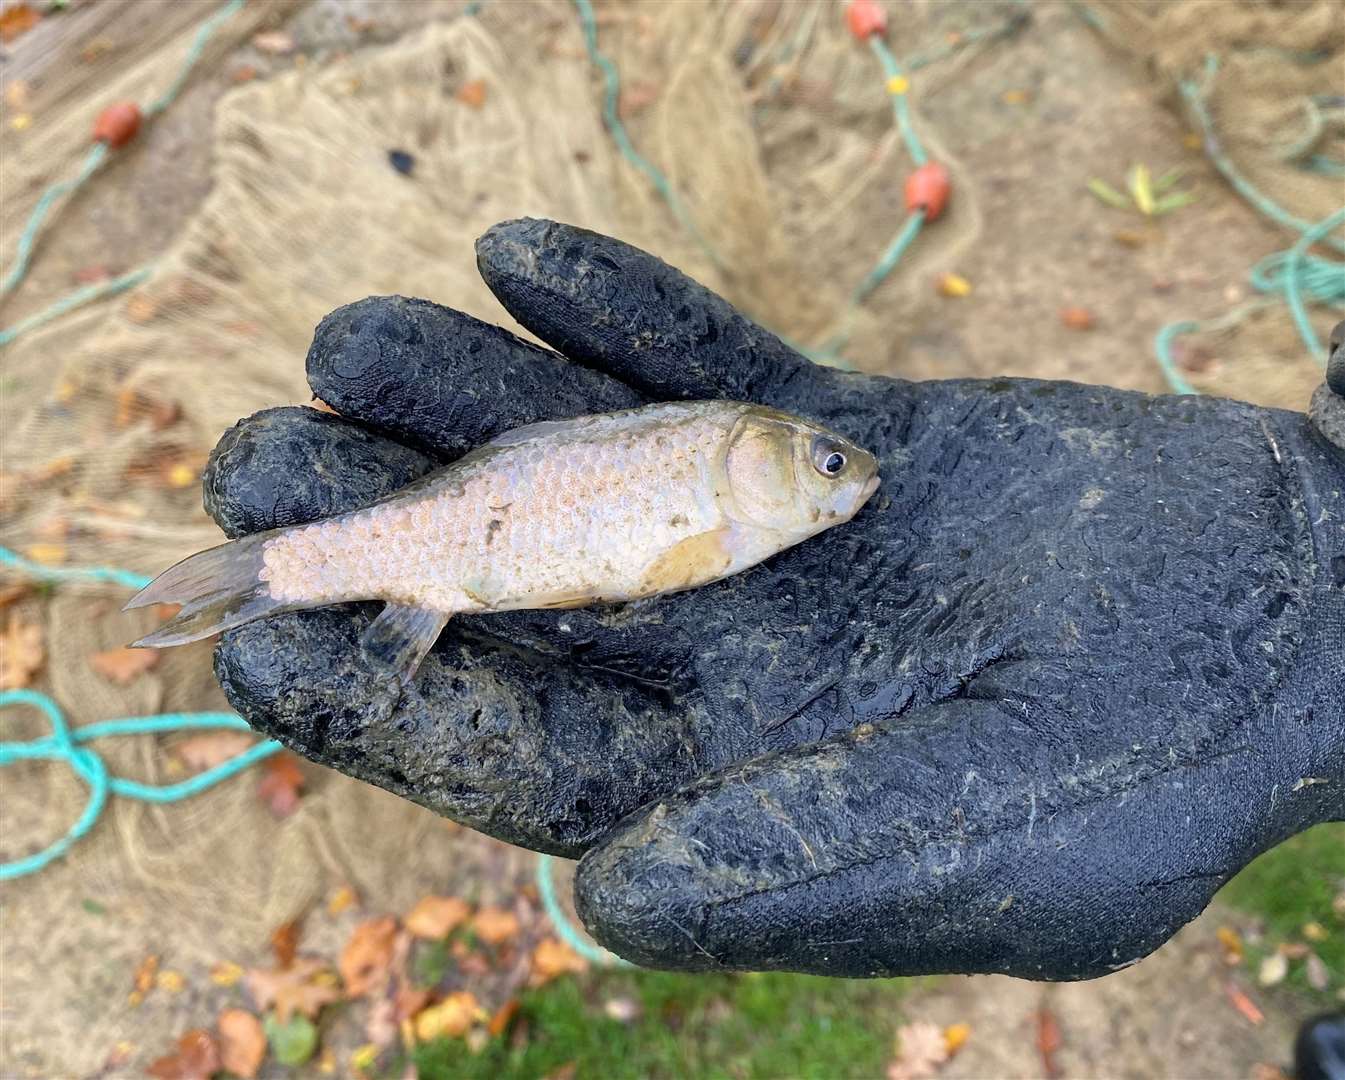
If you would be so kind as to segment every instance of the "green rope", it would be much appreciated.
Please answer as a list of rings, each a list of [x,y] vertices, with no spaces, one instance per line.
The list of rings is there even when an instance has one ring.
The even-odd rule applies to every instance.
[[[539,853],[536,860],[535,879],[542,906],[561,939],[576,953],[591,963],[604,967],[634,967],[629,962],[593,944],[577,931],[560,905],[556,896],[551,869],[552,858],[548,855]]]
[[[0,691],[0,707],[29,706],[43,712],[51,726],[52,735],[27,742],[0,742],[0,767],[27,760],[63,760],[91,790],[85,809],[66,835],[36,854],[0,865],[0,881],[35,873],[60,857],[93,828],[104,809],[109,794],[160,804],[176,802],[193,796],[238,773],[280,749],[282,745],[272,740],[260,742],[229,760],[173,785],[151,785],[109,775],[104,760],[85,744],[98,738],[220,728],[247,731],[251,728],[241,717],[230,713],[175,713],[104,721],[71,729],[57,703],[47,695],[28,690]],[[0,546],[0,565],[48,582],[85,580],[136,589],[143,588],[151,579],[131,571],[108,567],[54,568],[34,563]]]
[[[1208,54],[1200,81],[1183,79],[1178,86],[1200,128],[1206,154],[1231,186],[1259,212],[1279,225],[1299,234],[1291,248],[1267,256],[1254,266],[1250,275],[1252,285],[1267,298],[1252,302],[1214,320],[1184,320],[1162,327],[1156,336],[1153,349],[1169,387],[1177,394],[1199,393],[1179,372],[1173,354],[1176,339],[1186,334],[1217,331],[1237,324],[1250,314],[1264,309],[1272,302],[1268,298],[1278,296],[1288,305],[1295,327],[1309,355],[1325,366],[1324,351],[1307,315],[1309,302],[1345,311],[1345,262],[1309,254],[1311,248],[1321,243],[1345,253],[1345,242],[1329,234],[1345,225],[1345,210],[1340,210],[1314,224],[1296,217],[1260,192],[1225,155],[1204,100],[1220,68],[1217,57]]]
[[[154,268],[151,264],[104,282],[92,284],[68,294],[37,313],[8,328],[0,329],[0,347],[6,346],[23,334],[39,327],[87,303],[126,291],[140,284],[150,276]]]
[[[665,174],[637,150],[619,114],[620,75],[616,64],[599,49],[596,17],[590,0],[574,0],[583,30],[585,45],[591,63],[601,71],[604,82],[603,115],[604,123],[623,157],[648,178],[655,189],[667,204],[676,219],[716,266],[725,270],[725,264],[706,240]]]
[[[1313,224],[1296,216],[1259,191],[1240,171],[1224,152],[1205,102],[1205,98],[1219,70],[1219,59],[1210,53],[1206,58],[1201,80],[1184,79],[1179,82],[1179,89],[1200,129],[1206,154],[1227,182],[1245,199],[1266,217],[1285,228],[1300,233],[1311,229]],[[1345,240],[1328,238],[1324,241],[1338,251],[1345,253]]]
[[[0,767],[28,760],[64,761],[91,790],[85,808],[67,834],[35,854],[0,864],[0,880],[8,880],[34,873],[59,858],[91,831],[102,813],[110,794],[152,803],[168,804],[192,797],[233,776],[280,749],[280,744],[270,740],[258,743],[229,760],[178,783],[159,786],[111,776],[103,759],[84,743],[103,737],[208,729],[252,730],[242,718],[228,713],[167,714],[123,719],[70,728],[60,707],[48,695],[29,690],[0,691],[0,707],[28,706],[37,709],[47,717],[53,734],[29,742],[0,742]]]
[[[87,567],[71,568],[46,566],[24,558],[8,548],[0,547],[0,566],[7,567],[43,581],[56,582],[67,580],[83,580],[101,583],[110,583],[138,590],[147,586],[153,579],[130,571],[107,567]]]
[[[896,125],[911,157],[917,167],[924,165],[928,159],[914,129],[908,101],[908,94],[903,91],[890,93]],[[906,79],[901,66],[879,34],[871,34],[868,39],[870,47],[879,61],[887,81]]]
[[[108,158],[109,146],[99,141],[89,151],[76,175],[70,180],[56,183],[48,187],[39,198],[22,231],[17,245],[14,263],[0,285],[0,300],[12,292],[26,276],[39,232],[57,200],[78,190]],[[46,323],[85,303],[129,289],[147,277],[153,268],[147,266],[110,281],[78,290],[55,302],[46,309],[14,326],[0,331],[0,347],[6,346],[23,333]],[[177,76],[166,92],[147,107],[144,114],[147,118],[165,110],[177,98],[210,39],[222,23],[242,8],[244,0],[232,0],[203,23],[194,38]]]

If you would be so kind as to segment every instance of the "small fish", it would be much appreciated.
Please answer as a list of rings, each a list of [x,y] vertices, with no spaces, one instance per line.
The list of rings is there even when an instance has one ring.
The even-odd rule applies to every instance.
[[[183,605],[175,618],[134,645],[161,648],[194,641],[271,614],[358,600],[385,600],[387,605],[363,635],[364,651],[409,682],[451,615],[580,605],[648,597],[703,585],[738,572],[853,516],[879,486],[874,455],[809,421],[762,406],[732,402],[683,402],[530,425],[502,436],[372,505],[318,522],[255,534],[191,556],[164,572],[126,605],[128,609],[163,603]]]

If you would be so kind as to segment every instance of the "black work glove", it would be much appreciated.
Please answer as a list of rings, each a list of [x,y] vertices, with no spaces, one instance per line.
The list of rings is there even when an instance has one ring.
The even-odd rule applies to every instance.
[[[656,967],[782,969],[849,975],[996,971],[1049,980],[1098,976],[1145,956],[1203,908],[1217,889],[1260,851],[1317,822],[1345,819],[1345,456],[1303,415],[1210,398],[1150,396],[1101,387],[1015,379],[912,383],[816,367],[657,258],[601,235],[545,221],[519,220],[494,227],[477,245],[480,272],[508,310],[560,354],[426,301],[375,297],[336,310],[319,327],[307,363],[313,391],[348,419],[292,407],[258,414],[225,434],[207,471],[207,507],[230,536],[314,519],[364,504],[503,431],[528,423],[670,399],[731,398],[768,404],[818,420],[878,454],[884,486],[854,520],[727,581],[638,605],[455,618],[409,688],[366,665],[357,642],[377,604],[280,615],[225,634],[215,669],[231,701],[255,727],[317,760],[517,845],[578,857],[577,907],[597,939],[631,961]]]

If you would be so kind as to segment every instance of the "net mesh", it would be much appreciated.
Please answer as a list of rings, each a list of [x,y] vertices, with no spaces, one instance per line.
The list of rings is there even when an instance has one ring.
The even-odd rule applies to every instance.
[[[839,4],[747,3],[692,3],[600,7],[601,44],[627,76],[620,109],[642,151],[665,170],[696,230],[684,228],[644,175],[619,155],[602,121],[601,87],[570,4],[497,5],[468,18],[458,4],[418,5],[429,22],[394,43],[229,90],[215,109],[211,190],[140,289],[31,332],[2,352],[0,540],[33,557],[154,572],[220,538],[200,508],[199,471],[219,434],[241,416],[272,405],[310,401],[301,362],[318,319],[335,307],[371,294],[400,293],[442,300],[484,319],[509,323],[474,271],[471,242],[494,221],[531,213],[607,231],[664,256],[791,340],[814,345],[846,329],[845,360],[859,367],[890,370],[936,300],[929,288],[888,288],[855,313],[847,297],[888,239],[872,222],[899,222],[905,159],[872,63],[858,61]],[[5,885],[6,1058],[42,1073],[89,1073],[130,1026],[195,1026],[186,998],[151,997],[131,1019],[122,1003],[146,942],[162,941],[167,964],[199,977],[221,958],[256,956],[272,930],[347,882],[379,909],[403,909],[425,891],[513,889],[531,867],[527,857],[449,827],[418,808],[334,774],[316,771],[296,814],[276,821],[246,777],[166,809],[116,800],[92,836],[41,875]],[[1256,183],[1297,214],[1314,220],[1340,205],[1340,182],[1283,155],[1287,117],[1296,123],[1327,67],[1298,56],[1341,51],[1340,7],[1328,0],[1278,12],[1279,4],[1103,5],[1108,35],[1171,81],[1249,39],[1266,47],[1227,59],[1210,99],[1229,153]],[[110,717],[225,707],[203,646],[169,651],[152,671],[124,687],[94,675],[87,658],[151,629],[153,613],[114,616],[124,593],[73,584],[20,603],[19,615],[43,621],[49,656],[42,682],[79,724]],[[129,62],[93,63],[46,103],[42,135],[5,154],[4,258],[41,187],[75,170],[99,102],[151,97],[189,45],[192,28],[145,39]],[[898,54],[941,56],[920,73],[916,109],[976,63],[975,30],[1012,16],[1012,6],[912,3],[891,38]],[[3,857],[15,858],[55,840],[77,816],[87,792],[59,765],[23,765],[5,775]],[[946,218],[912,250],[901,276],[923,281],[972,250],[987,224],[977,189],[928,124],[920,136],[952,172],[958,193]],[[1313,381],[1286,320],[1269,314],[1238,327],[1238,354],[1260,354],[1298,408]],[[114,773],[163,783],[182,776],[169,737],[109,740],[98,747]],[[203,65],[217,61],[262,20],[251,7],[209,46]],[[6,738],[45,735],[35,714],[6,710]],[[1311,152],[1342,157],[1341,128],[1328,116]],[[85,898],[109,908],[115,927],[79,916]],[[463,104],[463,86],[482,80],[489,108]],[[389,149],[414,155],[410,177],[389,167]],[[25,289],[2,321],[27,313]],[[58,228],[78,233],[84,224],[74,212]]]

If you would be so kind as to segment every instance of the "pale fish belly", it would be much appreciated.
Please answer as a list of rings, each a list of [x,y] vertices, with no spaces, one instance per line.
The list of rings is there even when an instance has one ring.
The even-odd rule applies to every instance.
[[[429,484],[388,503],[275,536],[265,547],[263,577],[276,600],[307,603],[379,598],[449,613],[574,605],[601,599],[626,599],[699,582],[678,580],[677,552],[696,545],[694,538],[721,528],[725,521],[716,496],[716,471],[722,468],[722,448],[731,426],[717,412],[612,432],[599,425],[579,437],[556,441],[541,439],[503,448],[461,468],[449,467]]]

